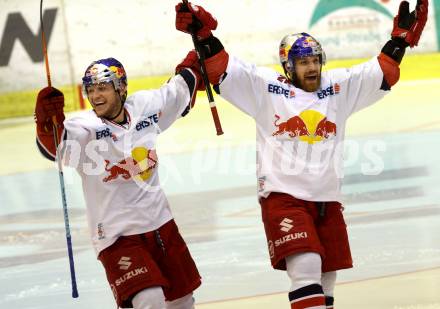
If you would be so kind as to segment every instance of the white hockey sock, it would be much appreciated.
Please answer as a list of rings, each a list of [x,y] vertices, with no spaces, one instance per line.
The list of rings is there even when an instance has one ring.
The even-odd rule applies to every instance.
[[[322,287],[324,292],[326,304],[326,309],[333,309],[334,307],[334,290],[336,279],[336,271],[331,271],[333,272],[327,272],[322,274],[321,283],[322,281]]]
[[[304,309],[308,308],[321,309],[325,309],[325,305],[324,294],[321,285],[321,258],[319,254],[310,252],[306,253],[302,253],[293,255],[286,258],[287,272],[292,282],[289,294],[289,299],[292,309]]]
[[[165,299],[162,288],[163,287],[157,286],[149,288],[145,289],[137,293],[134,297],[132,301],[133,307],[135,309],[166,309]]]
[[[334,296],[334,290],[336,279],[336,275],[337,275],[336,271],[331,271],[333,272],[327,272],[322,274],[321,281],[322,287],[325,295],[328,296]]]

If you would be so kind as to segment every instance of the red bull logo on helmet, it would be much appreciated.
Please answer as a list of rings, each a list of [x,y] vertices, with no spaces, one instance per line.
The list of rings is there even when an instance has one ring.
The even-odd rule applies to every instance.
[[[310,36],[306,36],[303,42],[304,46],[312,47],[316,47],[317,46],[317,42],[311,37]]]
[[[150,150],[146,148],[142,147],[135,147],[131,152],[132,156],[124,159],[112,165],[109,160],[105,160],[105,171],[107,172],[107,176],[103,178],[102,182],[107,182],[112,181],[118,179],[128,180],[132,179],[140,181],[146,181],[152,176],[154,168],[156,168],[158,160],[156,151],[154,149]]]
[[[115,66],[110,66],[109,69],[115,73],[117,78],[120,78],[124,76],[125,75],[125,71],[124,68]]]
[[[278,123],[281,118],[279,115],[275,115],[274,125],[277,130],[271,136],[287,136],[293,139],[297,138],[298,140],[312,144],[336,136],[337,129],[336,124],[330,121],[322,114],[313,110],[305,110],[298,115],[290,118],[285,121]]]
[[[280,48],[279,51],[279,56],[285,58],[287,58],[288,54],[288,47],[284,46]]]

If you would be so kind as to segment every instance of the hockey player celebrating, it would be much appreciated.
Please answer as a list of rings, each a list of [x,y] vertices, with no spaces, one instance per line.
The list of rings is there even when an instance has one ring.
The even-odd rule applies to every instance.
[[[340,182],[342,161],[341,146],[344,139],[346,121],[349,116],[381,99],[399,79],[399,65],[407,47],[417,46],[427,19],[428,0],[418,0],[415,11],[409,13],[409,2],[403,1],[395,18],[391,38],[385,45],[378,56],[366,62],[348,69],[340,69],[321,72],[326,56],[320,43],[308,33],[289,34],[282,39],[279,50],[280,61],[286,76],[267,68],[257,67],[228,54],[218,39],[211,34],[217,24],[216,20],[200,6],[180,4],[176,5],[176,28],[184,32],[197,31],[199,43],[205,51],[207,72],[216,92],[255,120],[257,132],[257,159],[258,193],[272,267],[286,271],[292,283],[288,296],[293,309],[313,308],[333,308],[336,271],[353,267],[345,223],[342,213]]]
[[[64,97],[60,91],[50,86],[39,91],[36,106],[37,144],[44,157],[53,161],[56,157],[57,146],[54,142],[53,125],[57,125],[60,140],[65,140],[60,147],[69,165],[74,166],[81,177],[87,209],[88,223],[94,248],[105,269],[108,281],[115,297],[118,307],[142,309],[161,309],[165,308],[184,309],[194,308],[193,292],[201,283],[199,273],[187,247],[174,221],[166,198],[159,184],[158,161],[155,148],[158,134],[169,127],[176,119],[188,113],[194,102],[197,90],[204,87],[199,71],[193,64],[197,59],[189,57],[176,68],[177,73],[167,84],[156,90],[140,91],[127,97],[127,77],[123,65],[112,57],[91,62],[83,77],[83,90],[94,110],[81,112],[66,121],[63,113]]]

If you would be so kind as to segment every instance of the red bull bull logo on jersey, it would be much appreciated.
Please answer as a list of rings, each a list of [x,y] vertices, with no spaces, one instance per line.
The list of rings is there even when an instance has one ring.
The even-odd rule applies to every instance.
[[[152,176],[153,170],[157,165],[158,158],[155,150],[150,150],[146,148],[142,147],[136,147],[131,151],[132,156],[124,159],[112,165],[109,160],[105,160],[105,171],[109,174],[101,181],[106,182],[115,180],[119,178],[126,180],[133,179],[142,181],[146,181]]]
[[[295,116],[291,118],[284,122],[277,124],[280,118],[281,120],[280,116],[276,115],[275,114],[276,121],[275,119],[274,124],[277,129],[277,131],[272,134],[273,136],[280,135],[286,133],[292,138],[309,135],[306,125],[303,120],[299,116]]]
[[[311,144],[336,136],[337,129],[336,124],[330,121],[322,114],[313,110],[305,110],[298,115],[290,118],[283,122],[277,123],[282,118],[278,115],[275,115],[274,125],[277,130],[271,136],[281,136],[286,135],[293,139],[296,138],[301,141]]]

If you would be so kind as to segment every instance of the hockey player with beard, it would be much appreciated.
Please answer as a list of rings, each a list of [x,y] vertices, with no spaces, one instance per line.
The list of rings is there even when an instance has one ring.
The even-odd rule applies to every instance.
[[[218,22],[202,6],[178,4],[176,8],[176,29],[188,33],[196,29],[199,42],[205,53],[207,74],[217,93],[256,121],[257,137],[257,156],[258,196],[261,207],[271,263],[273,268],[286,271],[291,281],[290,291],[288,295],[292,309],[315,309],[334,308],[334,289],[337,270],[351,268],[352,260],[341,202],[342,155],[340,151],[344,139],[346,122],[350,115],[380,100],[398,82],[400,71],[399,66],[407,47],[413,47],[417,45],[427,20],[428,0],[418,0],[415,11],[409,13],[409,2],[403,1],[395,18],[391,38],[383,47],[379,55],[366,62],[348,69],[339,69],[321,72],[327,58],[321,45],[314,37],[306,33],[289,34],[282,39],[279,50],[280,60],[285,76],[271,69],[255,66],[227,53],[219,39],[211,34]]]

